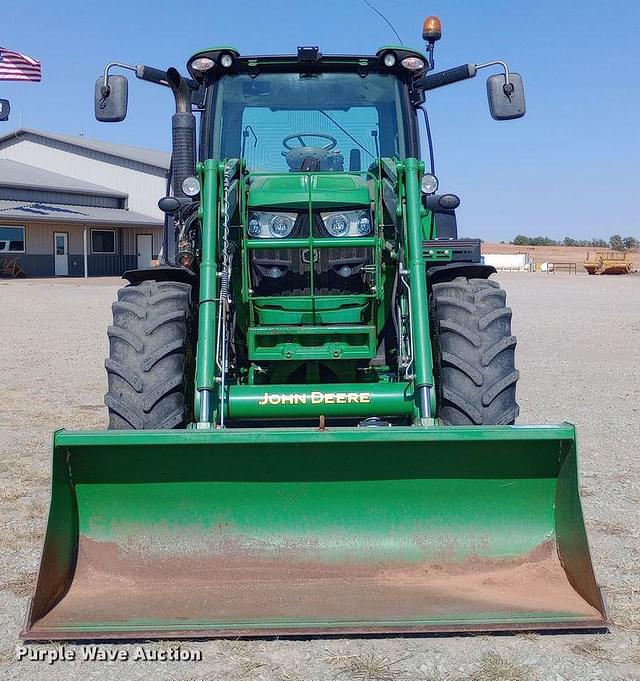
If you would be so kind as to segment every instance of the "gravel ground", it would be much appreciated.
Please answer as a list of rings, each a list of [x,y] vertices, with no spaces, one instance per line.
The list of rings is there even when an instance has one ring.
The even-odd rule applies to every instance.
[[[201,662],[82,662],[80,646],[64,646],[67,655],[76,653],[76,661],[45,662],[16,660],[16,646],[38,562],[48,502],[50,436],[54,428],[104,428],[105,414],[102,402],[105,385],[102,365],[106,347],[105,330],[119,280],[34,280],[0,281],[0,370],[3,406],[0,412],[0,450],[3,478],[0,495],[0,676],[9,679],[163,679],[175,681],[236,680],[320,681],[326,679],[381,681],[403,679],[420,681],[619,680],[640,679],[640,456],[640,276],[604,277],[532,274],[501,274],[514,314],[515,333],[519,335],[520,401],[522,409],[520,423],[550,423],[566,420],[578,424],[581,450],[581,488],[596,570],[615,623],[608,635],[535,635],[395,638],[181,642],[182,650],[202,651]],[[148,644],[147,651],[164,653],[177,643]],[[58,650],[54,645],[31,645],[30,654]],[[103,646],[120,651],[133,656],[135,645]]]

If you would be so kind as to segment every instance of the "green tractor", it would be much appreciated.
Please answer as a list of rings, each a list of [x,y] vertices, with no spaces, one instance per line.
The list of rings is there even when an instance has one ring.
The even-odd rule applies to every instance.
[[[104,121],[123,121],[127,111],[127,80],[110,72],[118,66],[174,92],[176,109],[172,120],[173,150],[169,194],[158,202],[167,220],[160,267],[129,272],[114,304],[107,362],[109,430],[54,433],[52,500],[42,562],[23,637],[30,640],[539,629],[596,629],[605,625],[605,610],[592,568],[578,493],[575,432],[571,425],[517,426],[515,342],[504,291],[490,277],[495,269],[482,263],[479,239],[458,239],[455,213],[459,197],[438,191],[425,103],[426,93],[497,65],[501,70],[486,82],[491,113],[497,121],[521,117],[526,109],[521,78],[500,61],[434,72],[434,44],[440,37],[440,22],[432,16],[424,24],[425,52],[387,45],[372,55],[323,55],[317,47],[300,47],[295,55],[243,56],[229,46],[199,51],[188,62],[189,77],[144,66],[109,64],[96,85],[96,117]],[[428,162],[421,160],[421,127],[426,133]],[[198,140],[194,110],[200,113]]]

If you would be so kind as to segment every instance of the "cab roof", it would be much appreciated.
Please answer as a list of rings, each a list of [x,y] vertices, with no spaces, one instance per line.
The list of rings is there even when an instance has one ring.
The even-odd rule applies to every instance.
[[[402,60],[408,57],[417,57],[427,64],[427,57],[420,50],[389,44],[378,49],[375,55],[331,54],[323,54],[317,46],[298,47],[297,54],[265,55],[242,55],[232,46],[218,46],[198,51],[187,61],[187,67],[191,76],[198,82],[209,82],[218,78],[225,73],[241,72],[286,71],[317,72],[339,70],[356,71],[360,69],[365,72],[382,68],[389,71],[406,72],[400,65]],[[192,63],[199,58],[208,58],[213,62],[212,66],[205,72],[193,68]],[[383,59],[390,51],[396,55],[396,62],[393,67],[385,67]],[[226,54],[231,58],[231,65],[223,66],[221,61]],[[225,58],[224,62],[229,63],[229,59]]]

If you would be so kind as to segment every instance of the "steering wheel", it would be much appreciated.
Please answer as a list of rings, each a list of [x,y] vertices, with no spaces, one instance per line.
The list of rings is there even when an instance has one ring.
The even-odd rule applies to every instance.
[[[337,145],[337,139],[330,135],[322,133],[294,133],[283,138],[282,143],[285,148],[290,151],[299,148],[299,147],[289,145],[290,140],[297,139],[300,143],[300,147],[305,147],[312,146],[305,144],[304,137],[314,137],[328,140],[328,143],[321,148],[327,151],[334,149]]]

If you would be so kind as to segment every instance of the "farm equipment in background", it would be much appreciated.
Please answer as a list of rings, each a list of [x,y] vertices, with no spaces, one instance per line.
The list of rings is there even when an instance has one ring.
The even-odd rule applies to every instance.
[[[29,640],[399,632],[599,628],[605,623],[604,607],[592,568],[578,493],[576,433],[571,425],[517,426],[515,339],[504,292],[489,278],[495,268],[481,264],[479,240],[457,238],[455,194],[439,193],[428,132],[429,164],[420,159],[420,123],[428,124],[425,94],[495,65],[503,69],[486,83],[492,116],[501,121],[525,114],[521,77],[499,61],[433,72],[433,46],[440,37],[440,21],[430,16],[423,27],[427,53],[390,45],[371,55],[323,55],[317,47],[300,47],[295,55],[247,57],[226,46],[197,52],[188,62],[189,78],[145,66],[130,67],[137,77],[170,88],[174,95],[172,193],[158,202],[167,217],[161,267],[130,272],[114,306],[107,362],[109,431],[54,433],[52,502],[40,570],[23,637]],[[127,80],[111,73],[112,63],[96,85],[96,116],[102,121],[121,121],[126,114]],[[202,113],[197,145],[194,108]]]
[[[632,270],[632,262],[628,258],[627,253],[606,252],[608,253],[598,253],[591,259],[587,253],[587,260],[582,264],[589,275],[604,274],[616,275],[619,274],[629,274]]]

